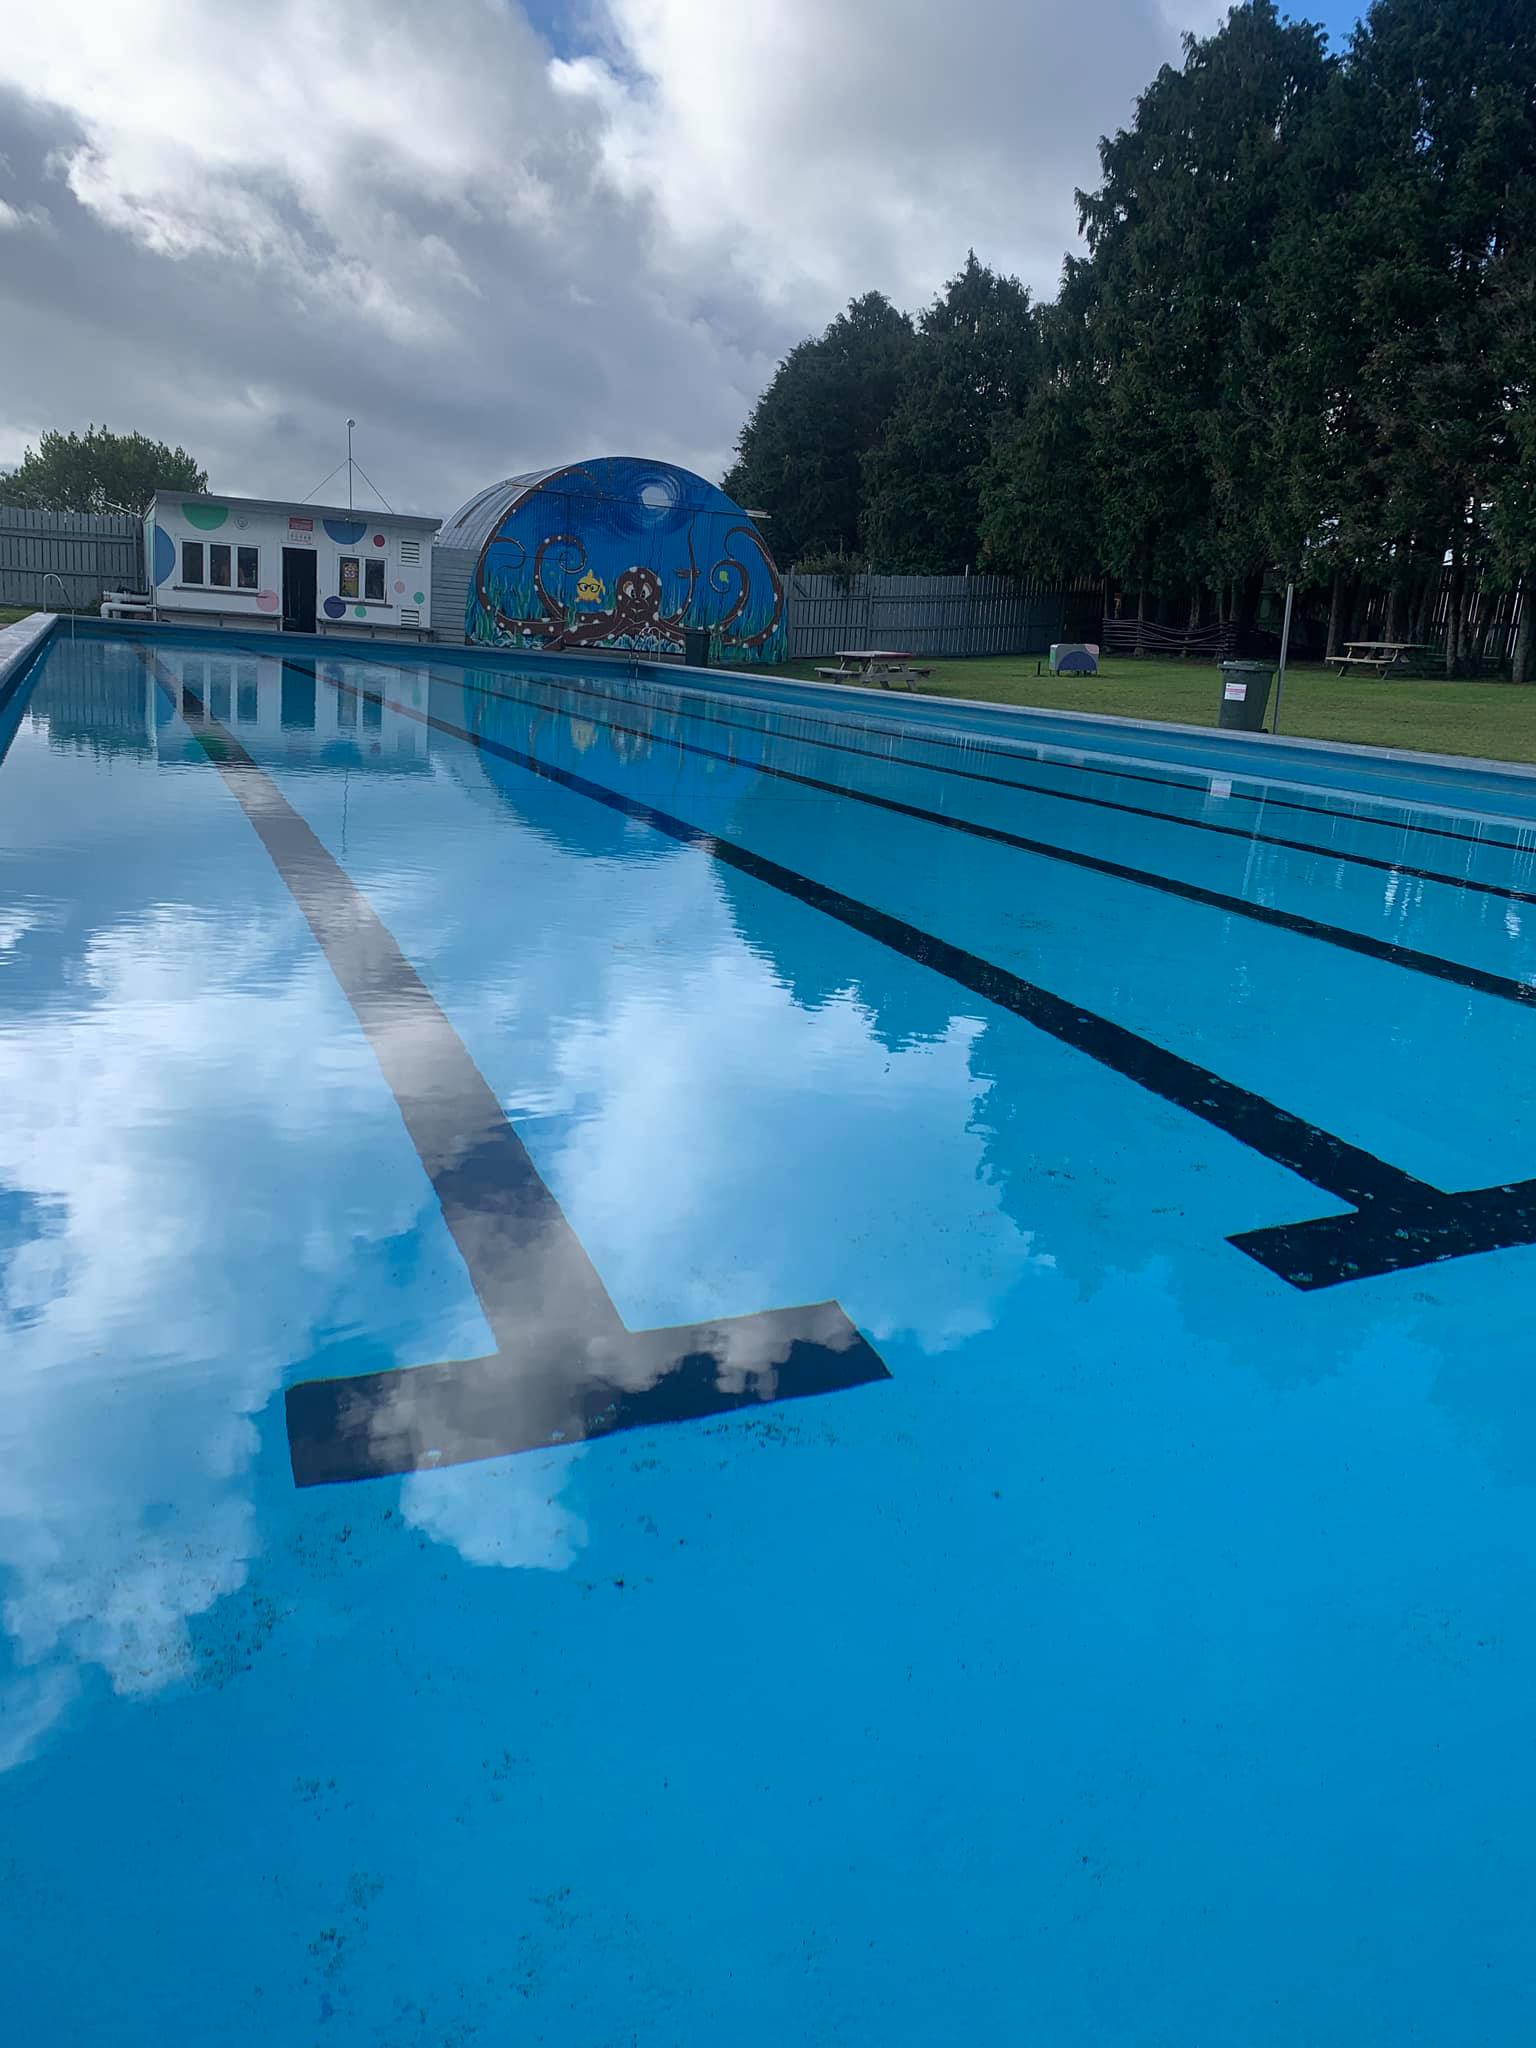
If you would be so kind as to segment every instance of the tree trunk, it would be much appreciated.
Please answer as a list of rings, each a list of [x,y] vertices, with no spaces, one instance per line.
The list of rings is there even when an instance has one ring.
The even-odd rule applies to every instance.
[[[1201,588],[1197,581],[1191,587],[1189,610],[1187,627],[1190,632],[1199,628],[1201,615]]]
[[[1429,640],[1442,571],[1432,565],[1425,569],[1413,618],[1412,637],[1417,644],[1426,644]]]
[[[1340,640],[1344,625],[1344,604],[1346,588],[1346,575],[1342,569],[1337,569],[1333,576],[1325,659],[1332,661],[1338,656],[1340,649]]]
[[[1407,635],[1408,598],[1414,576],[1410,541],[1398,548],[1394,562],[1386,620],[1383,637],[1389,641],[1402,641]]]
[[[1512,655],[1512,680],[1518,684],[1526,684],[1530,671],[1534,621],[1533,617],[1536,607],[1533,603],[1532,574],[1528,572],[1522,580],[1520,603],[1520,615]]]
[[[1145,587],[1138,589],[1137,613],[1136,617],[1137,629],[1134,653],[1139,656],[1144,653],[1144,637],[1143,630],[1146,618],[1146,596]]]
[[[1445,655],[1445,673],[1448,678],[1455,678],[1460,657],[1463,622],[1464,594],[1464,572],[1459,556],[1453,555],[1450,596],[1447,620]]]

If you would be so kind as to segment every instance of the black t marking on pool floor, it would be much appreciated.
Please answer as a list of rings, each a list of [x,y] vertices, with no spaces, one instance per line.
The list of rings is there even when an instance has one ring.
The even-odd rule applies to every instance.
[[[1228,1241],[1294,1287],[1308,1291],[1478,1253],[1536,1244],[1536,1179],[1456,1193],[1441,1190],[1113,1022],[913,925],[643,802],[426,711],[389,699],[391,710],[709,853],[716,860],[795,898],[980,995],[1351,1205],[1351,1212],[1233,1235]],[[359,695],[350,684],[330,680],[331,687]]]
[[[200,721],[189,729],[234,796],[292,895],[365,1032],[439,1202],[499,1348],[490,1356],[296,1384],[285,1395],[293,1478],[300,1486],[403,1473],[852,1388],[889,1377],[888,1369],[835,1301],[785,1308],[692,1326],[635,1332],[625,1326],[585,1250],[458,1034],[374,910],[261,766],[192,691]],[[159,682],[174,693],[176,682],[152,655],[143,654]]]

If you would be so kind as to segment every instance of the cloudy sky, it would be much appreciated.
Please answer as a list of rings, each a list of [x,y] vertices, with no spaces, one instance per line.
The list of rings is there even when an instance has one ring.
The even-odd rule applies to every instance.
[[[359,458],[395,507],[446,514],[486,481],[543,462],[617,451],[672,459],[718,475],[744,415],[786,347],[872,285],[916,306],[958,265],[968,247],[1049,294],[1074,233],[1073,187],[1094,180],[1096,137],[1128,120],[1135,93],[1177,49],[1180,30],[1215,22],[1206,0],[712,0],[370,0],[366,8],[248,0],[235,9],[168,0],[105,7],[99,0],[0,1],[7,61],[0,89],[0,464],[14,462],[41,429],[102,422],[186,444],[226,491],[305,496],[344,451],[344,418],[357,416]],[[1354,13],[1342,0],[1306,11],[1342,31]]]

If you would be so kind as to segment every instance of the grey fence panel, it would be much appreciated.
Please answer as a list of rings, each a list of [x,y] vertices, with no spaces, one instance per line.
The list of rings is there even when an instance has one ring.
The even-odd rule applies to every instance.
[[[127,515],[85,515],[32,510],[0,504],[0,605],[58,609],[61,603],[58,583],[48,580],[55,575],[64,582],[65,602],[69,607],[95,607],[104,590],[144,587],[143,523]]]
[[[1067,592],[1000,576],[807,575],[792,571],[785,579],[788,659],[812,659],[847,649],[884,647],[933,656],[1043,653],[1054,639],[1062,638]]]
[[[434,640],[463,644],[466,636],[465,624],[468,593],[477,558],[476,549],[434,546],[432,553],[431,635]]]

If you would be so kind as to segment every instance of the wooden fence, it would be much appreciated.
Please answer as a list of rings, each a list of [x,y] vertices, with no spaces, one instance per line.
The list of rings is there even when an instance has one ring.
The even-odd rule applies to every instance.
[[[1466,577],[1458,593],[1454,571],[1448,566],[1435,578],[1421,582],[1411,596],[1400,596],[1396,609],[1388,592],[1376,591],[1347,609],[1339,635],[1340,642],[1368,637],[1404,639],[1436,650],[1441,668],[1453,621],[1456,629],[1455,660],[1458,672],[1496,671],[1509,666],[1527,593]]]
[[[788,659],[816,658],[842,650],[888,648],[934,656],[959,656],[1044,653],[1052,641],[1070,637],[1065,628],[1075,593],[994,575],[932,576],[802,574],[794,570],[785,575]],[[1100,585],[1085,586],[1096,620]]]
[[[1104,617],[1098,635],[1101,651],[1108,656],[1138,654],[1216,660],[1228,657],[1235,651],[1237,635],[1233,626],[1172,627],[1143,620]]]
[[[0,503],[0,606],[46,609],[95,608],[104,590],[144,587],[143,525],[129,515],[87,515],[29,510]]]

